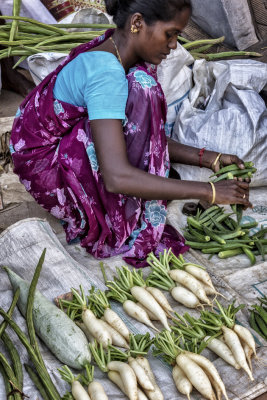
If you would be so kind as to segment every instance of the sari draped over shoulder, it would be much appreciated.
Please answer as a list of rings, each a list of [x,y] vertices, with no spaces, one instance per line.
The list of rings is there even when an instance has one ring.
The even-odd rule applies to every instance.
[[[62,220],[68,243],[78,237],[83,247],[96,258],[104,258],[121,254],[127,262],[137,267],[146,266],[145,260],[149,252],[161,252],[166,248],[171,248],[176,255],[188,250],[183,238],[174,228],[166,224],[166,201],[147,201],[140,198],[107,192],[101,175],[90,128],[90,118],[85,107],[79,107],[54,99],[53,90],[56,78],[61,69],[79,54],[96,47],[112,35],[114,30],[108,30],[104,35],[74,49],[59,67],[51,73],[31,92],[18,109],[12,129],[10,147],[14,163],[14,170],[19,176],[27,191],[34,197],[36,201],[53,215]],[[165,131],[166,107],[164,95],[156,77],[156,70],[143,64],[131,69],[127,75],[129,94],[126,107],[126,119],[123,127],[129,161],[134,166],[151,174],[168,178],[170,164]]]

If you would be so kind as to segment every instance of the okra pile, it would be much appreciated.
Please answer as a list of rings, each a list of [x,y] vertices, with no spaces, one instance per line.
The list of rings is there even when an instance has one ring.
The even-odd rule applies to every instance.
[[[260,305],[257,304],[252,306],[253,310],[250,310],[250,317],[249,322],[251,327],[261,336],[266,340],[267,340],[267,296],[262,296],[264,297],[258,298]]]
[[[217,205],[215,205],[202,212],[199,209],[196,216],[191,216],[187,218],[187,226],[185,230],[184,235],[186,242],[191,248],[200,250],[205,254],[210,254],[210,258],[216,253],[220,259],[224,259],[241,254],[245,254],[249,259],[253,266],[256,261],[256,255],[261,255],[264,261],[267,250],[267,239],[264,238],[267,233],[267,228],[260,227],[262,229],[250,236],[250,229],[257,227],[257,222],[244,223],[240,222],[242,217],[242,208],[237,217],[235,218],[232,217],[234,213],[227,213],[224,208]]]
[[[251,235],[250,230],[258,226],[257,222],[242,223],[243,209],[242,205],[238,204],[231,205],[233,213],[227,213],[224,208],[217,205],[212,206],[203,212],[198,209],[196,216],[191,216],[187,218],[187,226],[184,233],[186,244],[195,249],[201,250],[205,254],[210,254],[210,259],[215,253],[222,259],[242,254],[246,254],[253,266],[256,261],[256,255],[261,255],[264,262],[267,251],[267,238],[264,237],[267,233],[267,229],[262,226],[257,232]],[[235,164],[229,165],[220,169],[220,170],[209,177],[213,178],[212,182],[215,183],[221,180],[238,178],[245,179],[251,179],[257,170],[252,162],[244,162],[245,168],[241,169]]]

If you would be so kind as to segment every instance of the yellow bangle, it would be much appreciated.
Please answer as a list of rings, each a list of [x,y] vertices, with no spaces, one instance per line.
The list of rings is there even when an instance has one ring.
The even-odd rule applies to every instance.
[[[215,203],[216,195],[216,190],[214,185],[213,182],[209,182],[210,186],[211,184],[212,192],[212,200],[211,204],[214,204]]]
[[[216,158],[213,163],[213,167],[215,167],[220,158],[222,154],[223,153],[218,153],[217,157]]]

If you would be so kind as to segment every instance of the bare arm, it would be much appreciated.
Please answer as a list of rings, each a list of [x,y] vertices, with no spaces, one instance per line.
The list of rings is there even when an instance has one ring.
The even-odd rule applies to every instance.
[[[109,192],[118,193],[150,200],[197,199],[211,201],[212,197],[212,190],[208,183],[189,181],[178,181],[174,179],[168,179],[150,174],[132,166],[128,161],[125,142],[120,120],[95,120],[90,122],[94,142],[97,156],[105,186]],[[243,194],[248,192],[248,184],[243,182],[229,181],[216,184],[216,201],[223,204],[240,203],[249,206],[248,200],[243,198]],[[228,186],[227,190],[224,185]]]
[[[168,139],[168,146],[170,157],[171,162],[174,162],[189,165],[200,166],[200,158],[199,154],[200,150],[201,149],[181,144],[169,138]],[[213,163],[216,159],[218,152],[212,151],[205,149],[202,156],[201,161],[201,166],[217,171],[220,169],[219,165],[226,166],[235,163],[243,170],[244,167],[243,161],[235,155],[229,154],[222,154],[215,167]]]

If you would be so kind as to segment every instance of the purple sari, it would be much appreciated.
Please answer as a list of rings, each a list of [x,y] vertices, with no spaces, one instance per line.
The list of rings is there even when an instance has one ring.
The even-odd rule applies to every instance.
[[[79,54],[96,47],[112,35],[113,30],[108,30],[104,35],[74,49],[59,67],[45,78],[29,95],[22,103],[17,113],[12,130],[10,146],[16,172],[27,189],[39,204],[56,217],[62,220],[68,242],[78,237],[83,247],[97,259],[122,254],[127,262],[137,267],[146,266],[145,258],[151,250],[156,253],[171,247],[176,255],[188,250],[181,235],[171,226],[166,225],[166,201],[146,201],[139,198],[107,192],[99,169],[86,108],[76,106],[54,99],[53,88],[58,74],[62,68]],[[156,79],[156,72],[143,64],[129,70],[128,77],[129,94],[126,109],[126,120],[124,124],[124,132],[128,157],[132,165],[154,175],[168,177],[170,163],[164,126],[166,117],[166,103],[161,87]]]

